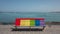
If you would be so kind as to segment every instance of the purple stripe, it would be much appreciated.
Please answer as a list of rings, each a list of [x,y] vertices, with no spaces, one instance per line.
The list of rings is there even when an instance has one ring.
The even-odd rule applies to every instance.
[[[45,25],[44,21],[40,21],[40,25],[43,26]]]

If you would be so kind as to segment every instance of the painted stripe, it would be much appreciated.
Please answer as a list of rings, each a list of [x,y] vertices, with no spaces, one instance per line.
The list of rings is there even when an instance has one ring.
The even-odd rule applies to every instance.
[[[44,20],[44,18],[19,18],[17,19],[26,20]]]
[[[35,26],[35,20],[30,20],[30,26]]]
[[[20,25],[20,19],[17,18],[16,21],[15,25],[18,26]]]
[[[45,25],[44,21],[40,21],[40,25],[43,26]]]
[[[35,26],[40,26],[40,20],[35,20]]]
[[[21,22],[20,26],[30,26],[30,20],[21,20],[21,21],[20,24]]]

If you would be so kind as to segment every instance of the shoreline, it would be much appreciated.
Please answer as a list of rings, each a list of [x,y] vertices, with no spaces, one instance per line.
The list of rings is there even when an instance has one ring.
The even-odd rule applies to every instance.
[[[46,25],[60,25],[60,22],[45,22]],[[12,22],[6,23],[7,22],[0,22],[0,25],[14,25],[16,23]]]

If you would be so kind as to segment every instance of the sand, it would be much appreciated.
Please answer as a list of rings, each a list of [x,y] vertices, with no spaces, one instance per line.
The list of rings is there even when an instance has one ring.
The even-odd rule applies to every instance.
[[[45,27],[44,31],[11,31],[11,28],[14,26],[10,25],[0,25],[0,34],[60,34],[60,25],[52,25],[52,27],[48,27],[46,24],[46,29]]]

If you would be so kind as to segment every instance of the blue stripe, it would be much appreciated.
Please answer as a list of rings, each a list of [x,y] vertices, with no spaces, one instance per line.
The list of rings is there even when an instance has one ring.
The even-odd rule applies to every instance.
[[[35,26],[40,26],[40,20],[35,20]]]

